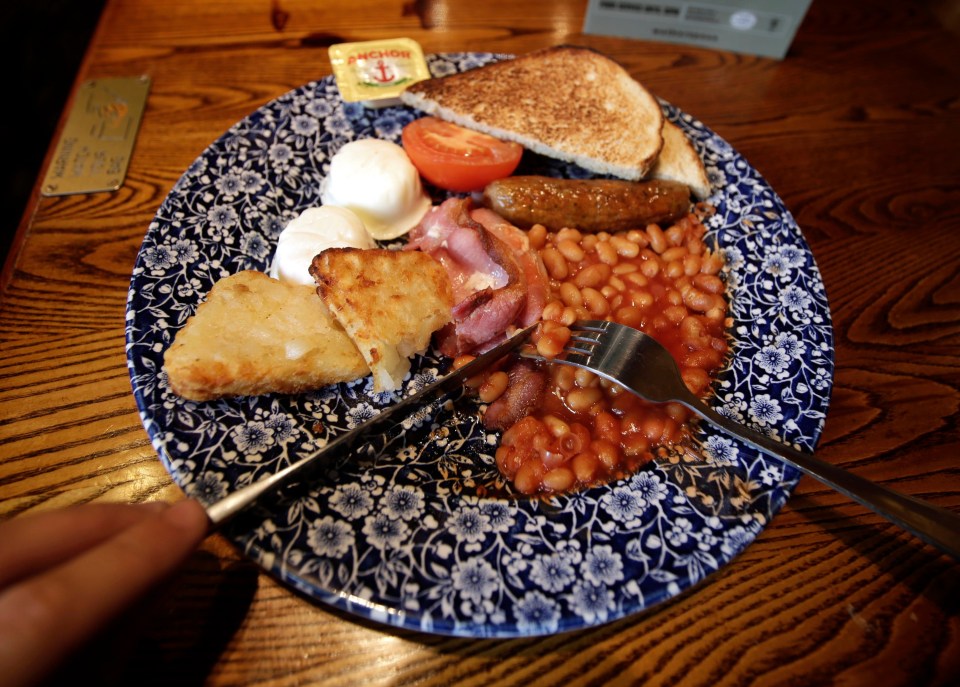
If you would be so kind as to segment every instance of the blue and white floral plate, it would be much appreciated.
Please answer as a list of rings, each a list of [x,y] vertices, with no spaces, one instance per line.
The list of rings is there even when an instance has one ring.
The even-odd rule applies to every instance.
[[[457,397],[410,417],[401,431],[370,444],[362,455],[253,509],[225,530],[238,547],[273,575],[315,600],[387,625],[446,635],[501,637],[540,635],[600,624],[647,609],[704,580],[750,544],[789,497],[800,475],[707,427],[700,429],[701,455],[667,459],[624,481],[545,501],[510,495],[499,481],[493,458],[498,438],[482,430],[473,400]],[[402,107],[373,110],[342,102],[331,77],[288,92],[235,125],[201,154],[172,189],[150,224],[133,271],[126,318],[127,355],[134,393],[145,427],[165,467],[185,492],[209,504],[237,488],[274,472],[396,401],[399,396],[372,393],[369,378],[298,396],[264,396],[197,404],[171,394],[162,365],[164,351],[217,279],[244,269],[268,270],[277,234],[302,209],[320,204],[319,189],[332,155],[347,141],[372,136],[399,142],[402,126],[419,114]],[[713,404],[725,414],[804,449],[814,449],[827,409],[833,374],[831,320],[820,274],[799,228],[774,191],[736,151],[700,122],[663,102],[665,114],[688,134],[705,160],[715,189],[709,232],[724,251],[733,319],[731,363],[721,374]],[[410,393],[446,372],[448,361],[430,353],[418,359],[400,394]],[[430,56],[434,76],[472,68],[503,56],[470,53]],[[529,156],[523,171],[583,175],[582,170]]]

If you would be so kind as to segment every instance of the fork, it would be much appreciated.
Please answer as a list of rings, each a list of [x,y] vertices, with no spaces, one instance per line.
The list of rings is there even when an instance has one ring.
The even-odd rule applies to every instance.
[[[656,339],[638,330],[615,322],[596,320],[580,320],[570,327],[572,335],[561,357],[548,359],[528,351],[521,352],[521,356],[585,369],[622,386],[643,399],[655,403],[677,402],[747,444],[816,479],[884,517],[960,561],[960,515],[922,500],[895,491],[838,467],[746,427],[722,415],[706,404],[686,387],[674,358]]]

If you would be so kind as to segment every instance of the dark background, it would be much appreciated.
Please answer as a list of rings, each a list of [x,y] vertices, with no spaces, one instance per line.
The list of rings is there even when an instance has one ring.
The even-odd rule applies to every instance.
[[[14,237],[84,54],[100,15],[105,0],[9,0],[0,4],[0,41],[5,71],[2,86],[5,115],[3,150],[0,177],[0,259],[4,259]]]

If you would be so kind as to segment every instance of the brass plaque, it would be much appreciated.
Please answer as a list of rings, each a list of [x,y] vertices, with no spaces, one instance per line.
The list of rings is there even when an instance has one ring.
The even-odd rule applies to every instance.
[[[56,196],[118,190],[124,181],[150,85],[150,79],[145,76],[125,78],[107,78],[91,80],[81,85],[41,187],[42,196]]]

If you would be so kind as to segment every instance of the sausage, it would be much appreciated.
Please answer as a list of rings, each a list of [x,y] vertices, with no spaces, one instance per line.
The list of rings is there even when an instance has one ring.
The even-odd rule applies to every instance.
[[[595,179],[563,179],[541,176],[513,176],[492,182],[485,187],[480,202],[517,227],[526,229],[535,224],[541,224],[552,230],[573,227],[588,232],[612,232],[645,227],[648,223],[668,224],[688,214],[691,207],[689,187],[684,184],[672,181],[656,180],[636,182],[621,180]]]

